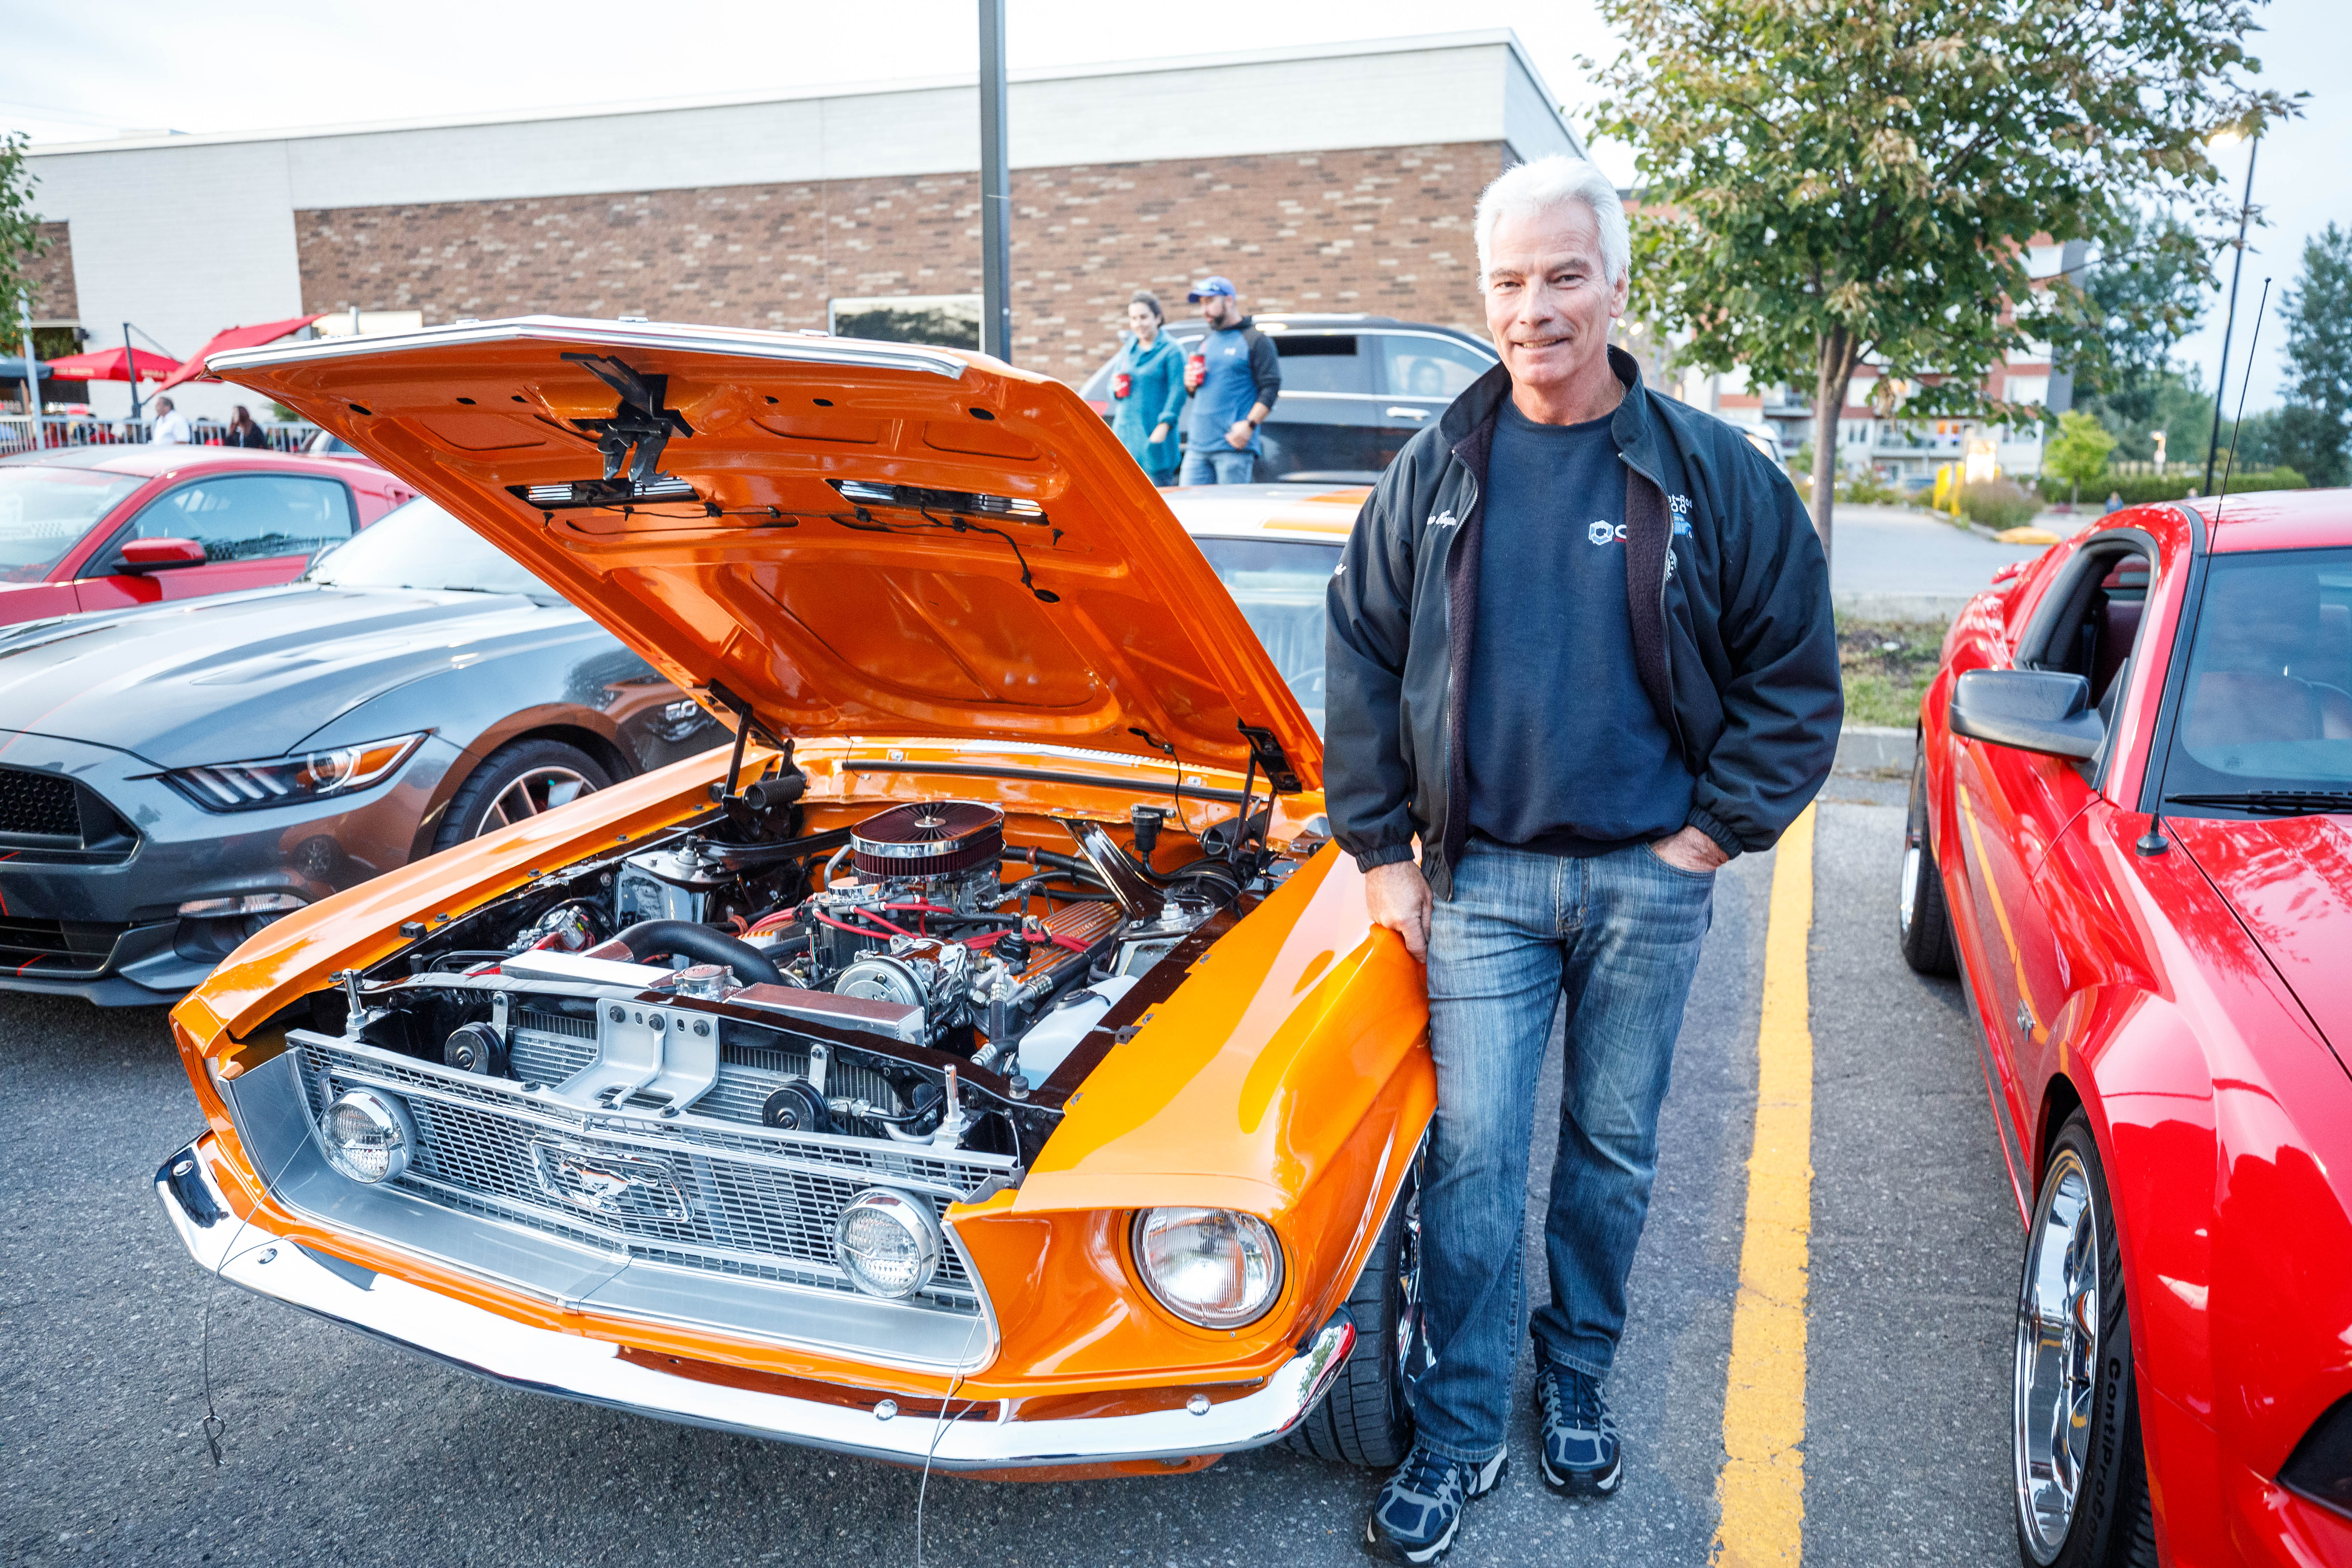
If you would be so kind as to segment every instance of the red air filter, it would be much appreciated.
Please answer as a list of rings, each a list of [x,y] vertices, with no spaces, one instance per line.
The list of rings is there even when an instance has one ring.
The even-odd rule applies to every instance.
[[[996,860],[1002,856],[1003,812],[990,805],[966,801],[911,803],[888,809],[858,824],[852,831],[853,863],[862,875],[875,879],[937,876],[961,871]]]

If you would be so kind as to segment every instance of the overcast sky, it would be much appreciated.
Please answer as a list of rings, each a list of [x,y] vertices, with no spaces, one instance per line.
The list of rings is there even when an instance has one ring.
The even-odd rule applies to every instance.
[[[971,0],[895,0],[887,6],[667,0],[657,5],[571,0],[560,8],[463,0],[406,0],[398,6],[322,0],[297,8],[112,0],[101,6],[10,6],[8,47],[0,52],[0,127],[24,130],[38,141],[82,141],[135,130],[219,131],[282,128],[457,114],[484,110],[565,106],[971,73],[978,60]],[[1273,0],[1195,9],[1202,20],[1179,32],[1162,24],[1179,14],[1071,0],[1011,0],[1008,48],[1015,68],[1504,26],[1515,29],[1581,133],[1593,94],[1577,57],[1611,58],[1617,48],[1587,0],[1454,0],[1442,7],[1402,0]],[[2307,116],[2264,140],[2254,196],[2269,221],[2250,247],[2241,310],[2247,317],[2267,273],[2275,297],[2293,279],[2305,237],[2332,221],[2352,224],[2352,7],[2341,0],[2279,0],[2256,11],[2269,32],[2254,41],[2268,86],[2313,92]],[[2248,407],[2278,400],[2283,335],[2274,313],[2263,328]],[[2218,295],[2209,326],[2180,346],[2210,384],[2221,348]],[[1595,156],[1621,182],[1632,172],[1625,150],[1598,143]],[[2233,386],[2244,373],[2247,336],[2242,318],[2229,378]],[[2233,184],[2244,176],[2242,149],[2224,155]]]

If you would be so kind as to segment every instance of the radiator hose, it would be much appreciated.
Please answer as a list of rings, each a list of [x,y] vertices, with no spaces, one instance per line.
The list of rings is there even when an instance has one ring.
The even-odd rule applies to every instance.
[[[616,933],[605,946],[622,946],[633,961],[643,963],[661,955],[680,956],[699,962],[730,966],[740,979],[748,984],[783,984],[783,975],[768,955],[748,943],[699,924],[677,920],[653,920],[634,924]]]

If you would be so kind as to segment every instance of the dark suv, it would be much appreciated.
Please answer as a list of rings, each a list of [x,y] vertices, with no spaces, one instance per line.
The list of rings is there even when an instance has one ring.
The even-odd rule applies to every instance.
[[[1313,482],[1366,482],[1374,479],[1415,431],[1436,419],[1450,402],[1498,360],[1487,343],[1459,329],[1365,314],[1269,314],[1254,317],[1254,324],[1275,342],[1281,358],[1281,396],[1261,433],[1264,448],[1258,479]],[[1110,408],[1110,365],[1108,362],[1081,387],[1081,395],[1107,417]],[[1207,329],[1195,318],[1171,320],[1165,330],[1188,356]]]

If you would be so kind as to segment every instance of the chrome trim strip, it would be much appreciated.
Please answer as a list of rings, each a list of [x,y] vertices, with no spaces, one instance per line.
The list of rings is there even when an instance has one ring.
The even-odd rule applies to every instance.
[[[449,346],[481,346],[522,342],[589,344],[625,349],[721,353],[745,358],[856,369],[924,372],[959,380],[968,368],[966,362],[948,353],[919,346],[675,323],[628,323],[545,315],[533,315],[484,322],[428,328],[413,332],[364,337],[344,337],[227,351],[206,359],[206,372],[231,380],[238,370]]]
[[[155,1190],[171,1222],[197,1264],[231,1283],[493,1380],[588,1404],[686,1424],[866,1458],[958,1470],[1145,1461],[1240,1451],[1276,1441],[1310,1412],[1345,1365],[1357,1331],[1344,1311],[1333,1315],[1303,1351],[1253,1393],[1192,1414],[1189,1409],[1055,1421],[887,1419],[874,1412],[698,1382],[620,1359],[614,1342],[532,1327],[349,1263],[337,1266],[252,1224],[206,1223],[190,1209],[185,1191],[194,1181],[224,1210],[227,1207],[210,1166],[218,1157],[209,1133],[164,1163],[165,1173],[190,1158],[195,1170],[175,1182],[159,1178]]]

